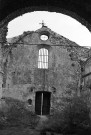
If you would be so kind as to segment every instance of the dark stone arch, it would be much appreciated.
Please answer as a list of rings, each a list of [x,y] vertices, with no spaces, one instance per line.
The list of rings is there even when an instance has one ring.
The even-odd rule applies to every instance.
[[[47,11],[52,12],[61,13],[65,15],[67,15],[75,19],[79,22],[85,26],[90,30],[91,30],[91,26],[89,22],[88,24],[88,22],[84,17],[83,15],[79,15],[79,10],[77,13],[75,8],[75,10],[73,10],[68,7],[68,8],[65,6],[60,6],[62,7],[56,6],[49,6],[51,5],[46,6],[42,6],[38,5],[40,6],[32,6],[18,9],[12,12],[1,21],[0,26],[1,27],[7,23],[7,24],[14,19],[20,16],[21,16],[26,13],[30,13],[34,11]]]

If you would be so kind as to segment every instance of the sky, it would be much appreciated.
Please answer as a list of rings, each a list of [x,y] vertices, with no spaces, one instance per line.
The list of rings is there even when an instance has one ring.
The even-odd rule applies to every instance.
[[[53,31],[65,37],[81,46],[90,46],[91,48],[91,34],[87,28],[79,22],[73,18],[69,16],[59,13],[54,12],[40,11],[35,11],[33,12],[28,13],[21,15],[23,16],[20,16],[9,22],[8,27],[8,31],[7,38],[15,37],[16,36],[20,35],[25,31],[33,31],[38,29],[42,27],[42,25],[40,24],[42,21],[43,20],[46,26],[52,30]]]

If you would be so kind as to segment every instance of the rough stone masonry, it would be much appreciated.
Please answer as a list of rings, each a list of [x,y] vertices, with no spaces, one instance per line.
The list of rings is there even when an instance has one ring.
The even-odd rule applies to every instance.
[[[76,94],[78,94],[80,90],[79,89],[80,85],[81,73],[81,68],[80,61],[86,59],[88,56],[88,49],[80,46],[73,42],[54,32],[46,26],[43,26],[43,27],[35,31],[31,31],[25,32],[21,35],[7,40],[8,41],[6,46],[4,47],[3,54],[4,61],[3,62],[3,97],[10,97],[21,100],[25,101],[26,105],[30,110],[34,111],[35,107],[35,93],[38,91],[47,91],[51,92],[51,97],[50,102],[51,112],[52,114],[52,111],[57,109],[62,110],[64,106],[64,100],[66,98],[67,98],[67,102],[65,104],[68,104],[70,99]],[[39,51],[42,47],[48,50],[48,69],[46,69],[38,68],[38,63]],[[42,35],[47,36],[47,40],[41,38]],[[28,99],[32,100],[31,101],[31,104],[29,104]]]

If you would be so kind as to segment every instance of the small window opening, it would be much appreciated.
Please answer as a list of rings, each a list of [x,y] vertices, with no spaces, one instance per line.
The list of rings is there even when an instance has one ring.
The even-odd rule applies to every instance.
[[[32,100],[30,99],[28,99],[29,106],[30,105],[32,104]]]
[[[38,64],[38,68],[47,69],[48,69],[48,50],[44,48],[41,48],[39,51]]]
[[[48,38],[48,36],[46,35],[41,35],[40,39],[41,37],[41,41],[42,40],[46,41]]]

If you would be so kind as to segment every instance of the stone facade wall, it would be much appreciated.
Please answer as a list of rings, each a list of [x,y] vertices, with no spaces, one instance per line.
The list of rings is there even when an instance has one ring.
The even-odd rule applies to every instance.
[[[35,101],[35,93],[36,91],[40,91],[44,89],[46,91],[50,91],[51,93],[51,107],[52,109],[57,107],[57,105],[62,104],[62,99],[65,100],[62,98],[67,98],[67,104],[69,99],[70,99],[77,93],[79,80],[80,74],[80,67],[78,57],[79,55],[81,58],[81,54],[83,55],[81,47],[80,49],[79,49],[74,46],[77,44],[73,43],[72,44],[74,47],[70,47],[71,43],[71,41],[68,40],[62,37],[57,37],[57,35],[50,33],[50,38],[46,41],[44,41],[40,40],[39,35],[41,30],[39,31],[38,29],[38,31],[30,33],[24,33],[24,34],[20,40],[15,39],[17,44],[14,48],[13,46],[11,50],[8,54],[7,61],[7,66],[6,71],[7,69],[6,81],[5,85],[3,89],[3,94],[4,98],[6,96],[16,98],[24,101],[27,103],[28,98],[32,99],[32,105],[29,107],[33,109],[34,111]],[[38,57],[39,49],[41,48],[44,47],[48,49],[49,55],[48,69],[44,70],[42,69],[38,69]],[[59,109],[62,109],[62,106],[60,106]],[[47,31],[50,32],[50,31],[51,30]],[[14,46],[14,44],[11,45]],[[79,51],[76,50],[78,49]]]

